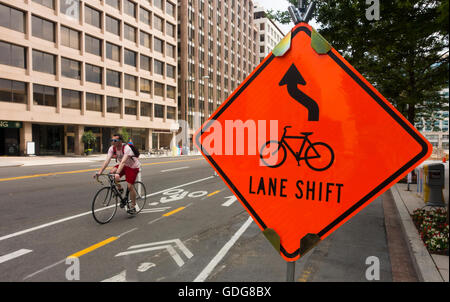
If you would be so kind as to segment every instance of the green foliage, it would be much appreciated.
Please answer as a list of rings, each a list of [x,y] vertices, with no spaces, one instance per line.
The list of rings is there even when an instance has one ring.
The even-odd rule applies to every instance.
[[[96,140],[96,138],[92,131],[90,130],[88,131],[83,133],[82,138],[82,142],[88,145],[89,147],[90,148],[92,144],[95,144]]]
[[[121,136],[122,134],[123,142],[126,143],[130,140],[129,139],[130,135],[129,134],[127,131],[126,127],[122,127],[121,131],[120,132]]]
[[[386,0],[380,1],[380,20],[374,20],[370,21],[366,19],[366,10],[369,6],[365,1],[357,0],[329,0],[325,1],[316,1],[315,19],[321,26],[319,31],[336,50],[340,53],[402,113],[412,123],[419,117],[430,118],[433,112],[440,110],[448,110],[448,98],[442,97],[441,90],[449,85],[448,75],[449,69],[448,49],[449,45],[448,24],[448,13],[449,1],[417,0]],[[277,12],[269,11],[268,16],[278,21],[286,23],[290,21],[287,12]],[[293,5],[297,1],[289,0]]]

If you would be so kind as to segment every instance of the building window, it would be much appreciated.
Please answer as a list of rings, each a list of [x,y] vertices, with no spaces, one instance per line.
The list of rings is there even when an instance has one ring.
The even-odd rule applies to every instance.
[[[54,7],[54,0],[33,0],[33,2],[35,2],[52,9],[54,9],[55,5]]]
[[[154,72],[155,74],[163,76],[164,74],[164,62],[154,59]]]
[[[166,13],[171,16],[174,17],[175,17],[175,5],[167,1],[166,4]]]
[[[33,15],[32,18],[32,36],[37,37],[48,41],[55,42],[55,25],[53,22],[49,21],[46,20]]]
[[[154,86],[155,96],[164,97],[164,84],[156,82],[154,82]]]
[[[137,53],[133,51],[126,49],[125,48],[124,55],[124,60],[125,64],[136,67],[136,65]]]
[[[102,40],[98,39],[88,35],[86,35],[85,38],[85,51],[92,54],[99,56],[103,55],[102,54]]]
[[[147,10],[141,7],[140,10],[140,22],[144,23],[150,26],[151,26],[151,13]]]
[[[106,21],[105,19],[106,27],[106,31],[107,31],[114,34],[118,36],[120,36],[120,20],[114,18],[107,15],[106,16]]]
[[[61,44],[68,47],[80,50],[80,34],[78,31],[62,26],[61,27]]]
[[[66,89],[62,89],[62,106],[63,108],[76,109],[81,109],[81,92],[79,91],[72,90]]]
[[[0,2],[0,26],[24,33],[25,33],[25,13],[21,11],[2,4]]]
[[[33,104],[36,105],[55,107],[56,107],[56,93],[57,89],[54,87],[46,86],[35,84],[33,84]]]
[[[121,113],[121,100],[120,98],[108,96],[107,99],[107,112],[112,113]]]
[[[27,51],[25,47],[19,46],[12,44],[0,41],[0,64],[8,65],[16,67],[25,68],[27,67],[26,60],[26,51]]]
[[[175,25],[172,24],[167,22],[166,25],[166,35],[170,36],[171,37],[175,38]]]
[[[162,105],[156,104],[154,105],[155,109],[154,107],[155,113],[155,117],[158,118],[164,118],[164,106]]]
[[[144,93],[151,94],[151,84],[150,80],[144,79],[145,78],[140,78],[140,92]]]
[[[173,78],[174,80],[175,76],[175,66],[169,65],[171,64],[166,64],[166,76],[169,78]]]
[[[107,58],[115,61],[120,62],[120,47],[116,45],[106,42],[106,56]]]
[[[147,56],[141,54],[140,57],[140,69],[145,70],[150,72],[151,70],[151,58]]]
[[[65,0],[60,0],[60,12],[66,16],[73,19],[79,21],[80,9],[80,0],[73,0],[69,1]]]
[[[137,115],[137,101],[131,100],[126,99],[125,102],[125,114],[130,115]]]
[[[55,70],[56,60],[56,56],[42,52],[35,50],[34,49],[32,53],[33,65],[33,70],[35,71],[47,73],[52,74],[56,74]]]
[[[163,9],[162,0],[153,0],[153,6],[162,10]]]
[[[131,75],[125,74],[124,81],[125,79],[125,89],[130,90],[136,91],[137,85],[137,79],[136,77]]]
[[[120,0],[108,0],[104,1],[107,2],[105,3],[117,9],[120,9]]]
[[[154,16],[154,29],[159,30],[157,31],[163,32],[163,28],[164,20],[162,18],[155,15]]]
[[[166,107],[167,113],[167,119],[173,119],[174,121],[176,113],[176,108],[174,107],[168,106]]]
[[[174,45],[173,45],[166,43],[166,55],[171,58],[175,58],[175,49],[176,49]]]
[[[5,102],[19,103],[26,104],[27,100],[27,84],[24,82],[15,81],[4,79],[0,79],[0,101]]]
[[[164,41],[155,37],[154,38],[154,51],[163,54],[163,49]]]
[[[141,100],[141,104],[140,106],[141,110],[140,115],[143,116],[152,117],[152,104],[150,103],[142,102]]]
[[[121,80],[120,81],[121,76],[120,72],[115,71],[107,69],[107,85],[120,88]]]
[[[136,4],[133,2],[129,0],[124,0],[123,5],[124,3],[124,12],[129,15],[135,18],[136,18]]]
[[[79,80],[81,77],[81,63],[77,61],[62,57],[61,60],[61,72],[62,76]]]
[[[102,83],[103,73],[103,69],[100,67],[88,64],[85,64],[86,81],[100,84]]]
[[[125,24],[124,27],[124,37],[129,40],[131,41],[136,42],[136,28],[127,24]]]
[[[140,31],[140,45],[141,45],[149,49],[151,49],[151,38],[150,34],[146,33],[142,31]]]
[[[94,111],[101,112],[102,110],[102,95],[94,94],[90,93],[86,93],[86,109],[90,111]]]
[[[167,85],[167,98],[171,99],[175,99],[175,94],[176,88],[173,86]]]
[[[102,28],[102,25],[101,12],[97,10],[85,5],[85,22],[89,24],[98,28]]]

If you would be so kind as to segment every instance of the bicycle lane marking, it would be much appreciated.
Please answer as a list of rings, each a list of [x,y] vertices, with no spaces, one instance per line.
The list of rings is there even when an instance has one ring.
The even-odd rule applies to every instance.
[[[78,218],[83,216],[92,214],[92,211],[88,211],[83,213],[68,217],[47,223],[34,227],[30,228],[17,232],[7,235],[0,237],[0,241],[1,241],[22,235],[31,232],[51,226],[64,222]],[[214,178],[214,176],[210,176],[210,177],[203,178],[198,180],[187,183],[166,189],[165,189],[161,191],[149,194],[146,197],[154,196],[165,192],[171,190],[178,188],[184,187],[189,185],[204,181],[209,179]]]

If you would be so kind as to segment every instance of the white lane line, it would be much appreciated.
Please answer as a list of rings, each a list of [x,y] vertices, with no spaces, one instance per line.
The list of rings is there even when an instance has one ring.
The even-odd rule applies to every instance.
[[[238,199],[234,196],[229,196],[225,198],[228,199],[225,203],[222,204],[222,206],[228,207],[236,201]]]
[[[68,217],[51,222],[34,227],[17,232],[7,235],[0,237],[0,241],[2,241],[8,239],[28,233],[34,231],[67,221],[81,217],[87,215],[91,215],[92,211],[88,211],[80,214]],[[186,186],[213,178],[213,176],[212,176],[194,181],[163,190],[155,193],[149,194],[146,197],[154,196],[167,191]]]
[[[224,258],[227,253],[235,243],[246,230],[250,225],[253,221],[251,215],[248,219],[241,227],[232,237],[222,248],[218,253],[211,261],[203,270],[193,281],[194,282],[204,282],[220,261]]]
[[[32,252],[32,250],[25,249],[21,249],[16,251],[5,255],[0,257],[0,263],[4,263],[5,262]]]
[[[159,172],[165,173],[163,172],[168,172],[173,171],[185,169],[190,168],[187,166],[183,167],[176,168],[170,169],[162,170]]]

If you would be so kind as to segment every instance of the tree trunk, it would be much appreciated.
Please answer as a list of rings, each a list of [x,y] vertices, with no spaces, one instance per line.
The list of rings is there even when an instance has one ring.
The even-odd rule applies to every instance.
[[[415,124],[415,119],[416,109],[414,105],[410,104],[408,104],[407,118],[409,122],[413,125]]]

